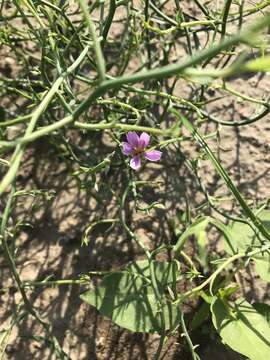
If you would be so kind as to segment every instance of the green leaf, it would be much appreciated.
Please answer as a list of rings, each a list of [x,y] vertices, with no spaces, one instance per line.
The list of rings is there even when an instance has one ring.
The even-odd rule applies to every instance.
[[[255,302],[252,306],[265,318],[269,325],[270,325],[270,305],[263,303]]]
[[[230,244],[230,247],[226,242],[225,245],[226,251],[230,254],[235,253],[238,251],[245,251],[256,246],[260,246],[261,244],[258,238],[249,225],[237,222],[233,222],[228,228],[230,235],[233,240],[233,244]],[[270,282],[270,256],[267,252],[263,254],[259,254],[253,257],[254,263],[255,261],[256,270],[260,277],[265,281]],[[264,210],[259,213],[258,217],[261,221],[268,231],[270,231],[270,210]]]
[[[209,221],[208,217],[202,217],[198,219],[185,230],[180,236],[177,241],[177,242],[174,247],[174,250],[176,253],[182,249],[187,238],[193,235],[196,235],[204,231],[207,226],[209,222]]]
[[[172,284],[176,279],[178,272],[179,274],[180,265],[178,261],[175,260],[170,262],[163,262],[153,261],[154,272],[158,285],[163,288],[167,286]],[[148,260],[142,260],[133,263],[127,266],[126,270],[134,274],[138,274],[147,278],[149,282],[151,281],[149,264]]]
[[[112,319],[117,325],[135,332],[142,332],[147,333],[156,331],[160,333],[173,328],[178,324],[180,317],[180,312],[178,307],[171,304],[163,295],[163,305],[161,310],[159,304],[150,282],[150,274],[148,261],[139,261],[127,266],[126,271],[122,272],[113,273],[105,277],[99,286],[92,290],[89,290],[81,295],[81,299],[97,308],[102,314]],[[170,283],[172,283],[175,276],[173,273],[178,267],[177,262],[163,262],[161,263],[155,262],[154,265],[158,285],[163,288]],[[165,320],[165,329],[162,330],[160,314],[162,310]]]
[[[217,298],[211,305],[212,319],[214,326],[224,342],[234,350],[242,354],[252,360],[264,360],[270,358],[270,327],[265,318],[251,305],[243,299],[239,299],[235,302],[233,310],[229,308],[228,304]]]
[[[208,223],[205,223],[205,227],[202,227],[198,229],[198,230],[194,232],[194,236],[196,237],[198,246],[198,258],[205,272],[207,272],[209,269],[207,259],[207,233],[205,230],[206,227]]]
[[[227,299],[239,289],[239,285],[235,285],[237,286],[231,286],[224,288],[220,288],[218,291],[219,295],[221,298],[226,300]]]
[[[226,243],[226,247],[229,247],[229,253],[235,253],[235,250],[233,246],[234,241],[230,227],[224,224],[220,221],[217,219],[216,219],[209,217],[209,222],[222,232],[224,236],[224,238],[223,238]]]
[[[208,303],[204,302],[203,302],[193,317],[191,324],[191,329],[194,330],[200,326],[201,326],[204,321],[208,318],[210,310],[210,306]]]
[[[264,280],[268,282],[270,282],[270,255],[268,254],[267,254],[259,256],[259,255],[254,256],[253,259],[255,262],[257,274]]]

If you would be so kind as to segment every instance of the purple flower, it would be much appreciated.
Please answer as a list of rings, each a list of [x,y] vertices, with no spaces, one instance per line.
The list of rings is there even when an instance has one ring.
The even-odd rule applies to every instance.
[[[146,149],[150,141],[150,137],[147,133],[143,132],[140,136],[135,132],[128,132],[127,137],[127,142],[123,142],[123,154],[128,156],[131,155],[132,157],[130,163],[131,169],[138,170],[141,166],[141,158],[145,158],[151,161],[159,161],[163,152],[156,150],[148,150]]]

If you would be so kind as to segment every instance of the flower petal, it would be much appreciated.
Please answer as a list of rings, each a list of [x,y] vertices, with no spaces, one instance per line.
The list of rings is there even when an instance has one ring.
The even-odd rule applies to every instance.
[[[132,146],[128,143],[126,142],[124,142],[122,143],[123,147],[122,151],[124,155],[129,155],[131,154],[133,150]]]
[[[132,131],[128,132],[127,136],[127,140],[130,145],[134,148],[138,148],[139,142],[139,137],[136,132],[130,132]]]
[[[139,142],[139,147],[142,148],[146,148],[149,144],[150,140],[150,136],[146,133],[144,132],[140,135]]]
[[[141,160],[139,155],[137,155],[133,157],[132,158],[130,162],[130,165],[132,169],[137,170],[141,167]]]
[[[144,153],[144,157],[149,160],[152,161],[159,161],[162,155],[162,152],[157,150],[149,150],[151,151],[147,151]]]

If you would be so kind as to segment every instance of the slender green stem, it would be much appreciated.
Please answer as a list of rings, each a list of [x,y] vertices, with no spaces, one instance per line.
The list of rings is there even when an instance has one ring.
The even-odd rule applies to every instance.
[[[148,0],[149,4],[150,7],[159,15],[169,23],[174,26],[177,26],[178,25],[177,22],[170,17],[165,14],[156,6],[155,5],[151,0]]]
[[[204,60],[209,60],[224,50],[239,43],[248,41],[250,36],[252,36],[260,30],[268,25],[270,21],[270,15],[267,15],[253,25],[231,37],[225,38],[223,41],[197,53],[181,63],[173,64],[158,68],[140,72],[130,75],[122,76],[112,80],[106,80],[80,104],[74,114],[75,118],[81,115],[98,97],[103,95],[108,90],[112,88],[116,88],[126,84],[130,84],[153,79],[160,79],[183,73],[186,68],[200,64]]]
[[[236,261],[237,260],[243,258],[249,258],[257,254],[261,253],[270,249],[270,244],[263,246],[259,249],[254,250],[247,253],[239,253],[232,256],[225,260],[222,265],[217,268],[205,281],[196,287],[180,296],[180,298],[174,303],[180,303],[182,302],[189,297],[195,295],[213,281],[217,276],[219,274],[229,265]]]
[[[212,151],[199,133],[186,118],[183,117],[182,120],[183,124],[186,128],[186,129],[190,131],[195,140],[197,140],[200,145],[205,151],[207,153],[215,168],[226,184],[240,205],[248,219],[250,219],[253,224],[260,232],[266,239],[270,240],[270,235],[268,231],[263,224],[255,215],[246,203],[246,202],[236,187],[227,173]]]
[[[82,11],[83,13],[91,35],[96,56],[98,72],[99,72],[100,82],[104,81],[105,79],[106,67],[103,55],[101,48],[100,43],[97,37],[96,32],[95,26],[93,22],[89,13],[89,10],[85,0],[78,0]]]
[[[194,346],[187,330],[184,318],[184,314],[182,310],[181,312],[180,321],[181,322],[181,326],[183,331],[183,335],[185,336],[187,342],[191,353],[192,359],[193,360],[199,360],[199,358],[195,351],[195,347]]]
[[[120,219],[123,226],[126,231],[129,235],[140,247],[143,250],[149,260],[151,258],[151,254],[149,249],[136,235],[129,227],[127,224],[126,220],[125,209],[125,203],[132,184],[128,184],[122,196],[121,202],[120,205]]]
[[[227,47],[240,41],[253,31],[256,31],[265,26],[269,20],[270,16],[266,16],[267,20],[265,18],[260,22],[243,32],[238,34],[231,38],[226,39],[221,43],[210,48],[202,51],[193,56],[192,56],[181,64],[169,65],[159,69],[153,69],[146,72],[137,73],[132,75],[120,77],[112,80],[106,80],[86,99],[80,104],[73,114],[73,118],[63,118],[58,124],[48,129],[37,130],[40,132],[33,136],[30,141],[46,134],[72,121],[77,119],[84,111],[88,109],[89,105],[108,90],[125,84],[138,82],[143,80],[152,79],[156,79],[171,76],[171,75],[187,71],[187,68],[196,65],[206,58],[208,58],[215,55]],[[28,129],[25,134],[25,139],[20,140],[19,144],[30,140],[25,140],[31,133],[36,122],[46,108],[51,99],[57,91],[64,79],[64,74],[54,84],[32,117]],[[18,144],[17,152],[14,153],[13,164],[0,185],[0,195],[10,183],[16,175],[17,169],[21,160],[22,150]],[[124,130],[128,129],[129,131],[131,125],[122,124],[115,126]],[[99,124],[92,128],[95,129],[106,129],[106,124]],[[74,63],[66,73],[68,74],[73,71],[76,66]],[[92,124],[82,125],[79,122],[79,126],[91,129]],[[149,131],[159,134],[165,133],[158,129],[154,130]],[[138,127],[133,129],[144,131],[148,128]],[[8,144],[2,143],[2,146],[8,146]],[[109,125],[110,129],[116,125]],[[194,71],[198,74],[197,70],[192,70]],[[11,146],[14,146],[14,142]]]
[[[102,36],[103,38],[101,43],[101,47],[103,48],[106,42],[107,36],[111,26],[116,9],[116,4],[115,0],[110,0],[109,12],[102,32]]]
[[[146,132],[159,135],[169,136],[171,129],[165,130],[137,125],[116,123],[112,122],[112,123],[103,122],[95,123],[82,123],[77,120],[74,124],[74,127],[78,128],[92,131],[96,131],[112,129],[117,129],[125,131],[135,131]],[[13,141],[8,142],[0,141],[0,146],[3,148],[11,148],[19,145],[21,146],[36,140],[41,137],[48,135],[53,131],[57,130],[70,123],[74,120],[74,115],[70,115],[57,122],[42,128],[28,135]]]
[[[199,8],[203,13],[205,16],[210,18],[210,14],[207,8],[202,4],[200,0],[194,0],[194,1]]]
[[[226,33],[227,21],[229,14],[230,9],[232,2],[232,0],[226,0],[224,6],[222,14],[222,24],[221,35],[221,39],[223,39],[225,37]]]
[[[43,99],[38,107],[34,112],[31,117],[31,119],[26,129],[24,137],[30,136],[33,131],[35,127],[37,122],[47,108],[49,104],[59,89],[66,77],[74,71],[81,63],[85,57],[88,51],[89,47],[87,46],[80,55],[74,63],[56,80],[48,92],[44,95]],[[16,176],[23,154],[24,148],[23,139],[22,142],[17,145],[10,162],[10,167],[8,171],[2,180],[0,184],[0,196],[12,182]]]
[[[67,355],[62,349],[59,344],[57,340],[51,333],[49,325],[43,320],[40,317],[28,299],[24,287],[17,270],[16,265],[8,246],[6,239],[6,228],[13,201],[13,197],[15,192],[15,188],[13,187],[9,195],[8,199],[3,215],[0,230],[0,238],[5,258],[9,266],[12,275],[17,285],[27,310],[43,327],[47,335],[51,340],[54,346],[57,355],[59,359],[70,359]]]
[[[147,68],[150,69],[151,67],[151,50],[150,37],[149,30],[148,26],[145,26],[145,40],[147,51],[148,60],[147,63]],[[149,22],[149,0],[145,0],[144,10],[144,14],[145,24],[148,24]],[[147,84],[146,85],[147,87]]]
[[[154,355],[154,356],[153,360],[159,360],[161,355],[162,350],[164,345],[165,339],[166,341],[166,337],[164,334],[160,336],[160,338],[158,348]]]

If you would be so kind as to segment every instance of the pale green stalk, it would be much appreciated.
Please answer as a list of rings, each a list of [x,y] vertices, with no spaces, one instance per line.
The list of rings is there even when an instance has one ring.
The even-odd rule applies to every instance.
[[[78,0],[82,11],[89,29],[93,42],[94,49],[96,56],[97,65],[100,79],[100,83],[101,82],[105,80],[105,76],[106,70],[105,62],[101,48],[100,43],[97,37],[96,32],[95,26],[93,22],[89,13],[89,10],[85,0]]]
[[[247,253],[242,252],[232,256],[225,260],[222,265],[217,268],[204,282],[180,296],[178,300],[173,303],[176,304],[183,302],[186,298],[195,295],[209,284],[214,281],[218,274],[220,274],[226,267],[234,262],[239,259],[244,258],[249,258],[257,254],[261,253],[270,249],[270,244],[268,244],[259,249],[254,250]]]
[[[86,55],[88,51],[89,47],[87,46],[83,51],[78,58],[54,83],[48,92],[44,95],[43,99],[38,107],[34,112],[29,123],[25,132],[25,137],[30,136],[34,129],[37,122],[47,108],[52,99],[59,89],[59,88],[68,75],[72,73],[81,63]],[[12,182],[16,176],[23,154],[24,148],[23,139],[21,143],[18,144],[14,152],[10,162],[10,167],[0,184],[0,196]]]

